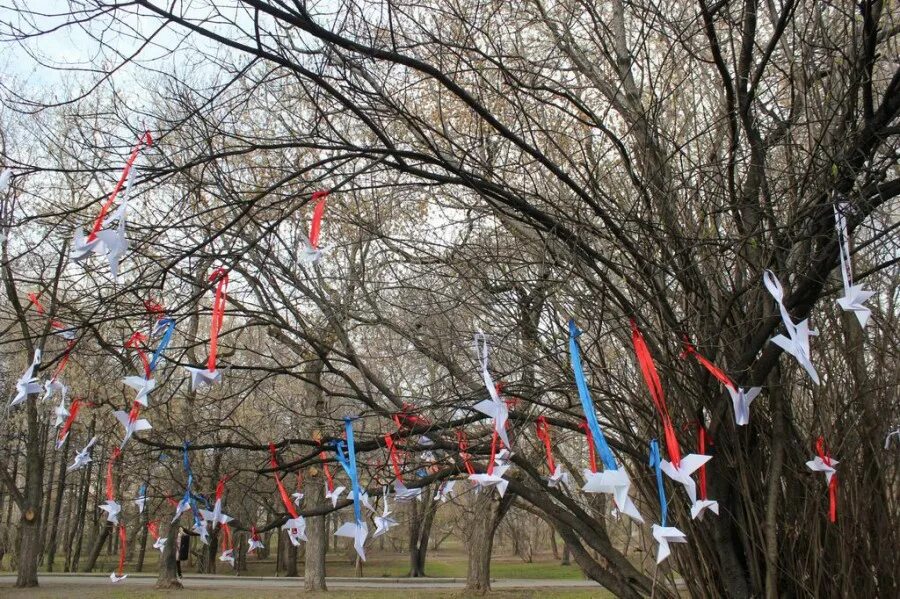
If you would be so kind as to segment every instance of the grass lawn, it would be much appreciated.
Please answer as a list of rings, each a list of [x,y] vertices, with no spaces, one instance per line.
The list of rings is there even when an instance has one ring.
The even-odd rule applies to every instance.
[[[211,590],[169,591],[159,591],[121,587],[112,588],[109,584],[98,583],[97,588],[67,588],[61,596],[62,589],[51,588],[24,590],[0,587],[0,597],[20,599],[55,599],[62,596],[75,599],[163,599],[173,597],[191,597],[191,599],[220,599],[228,597],[246,597],[248,589],[244,588],[229,590],[225,588]],[[398,593],[403,593],[403,599],[463,599],[469,596],[463,591],[421,591],[406,589],[382,590],[377,591],[340,589],[327,593],[306,593],[299,590],[277,590],[253,591],[253,598],[284,599],[300,597],[304,599],[332,599],[337,595],[343,595],[358,599],[396,599]],[[601,590],[543,589],[533,591],[521,589],[492,592],[483,596],[493,599],[608,599],[614,596]]]

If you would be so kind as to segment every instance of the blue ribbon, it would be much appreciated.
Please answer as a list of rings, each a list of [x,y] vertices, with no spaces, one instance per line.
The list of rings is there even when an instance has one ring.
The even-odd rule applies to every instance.
[[[667,502],[664,487],[662,473],[660,465],[660,456],[658,443],[656,439],[650,441],[650,453],[649,466],[655,469],[655,473],[657,482],[657,486],[661,507],[661,526],[665,528],[667,520]]]
[[[146,493],[147,485],[146,481],[144,484],[143,482],[139,489],[138,497],[145,497]]]
[[[190,464],[188,450],[190,444],[186,439],[183,444],[183,466],[187,476],[187,484],[185,493],[181,503],[187,503],[191,510],[194,520],[195,526],[201,523],[195,497],[192,492],[193,474]]]
[[[345,427],[347,440],[346,445],[347,456],[344,455],[345,444],[341,441],[335,442],[335,448],[337,459],[342,467],[348,475],[351,481],[354,505],[354,512],[356,523],[358,524],[362,523],[362,519],[360,501],[360,490],[355,455],[355,451],[353,431],[351,418],[345,418]]]
[[[175,320],[171,318],[166,318],[162,321],[166,323],[166,330],[155,351],[149,364],[149,368],[151,373],[154,371],[161,356],[163,351],[164,351],[170,342],[175,328]]]
[[[576,338],[582,334],[575,324],[574,318],[568,321],[569,329],[569,347],[572,366],[581,403],[598,453],[606,469],[617,471],[618,467],[615,458],[600,427],[592,400],[586,383],[581,361],[581,351]]]

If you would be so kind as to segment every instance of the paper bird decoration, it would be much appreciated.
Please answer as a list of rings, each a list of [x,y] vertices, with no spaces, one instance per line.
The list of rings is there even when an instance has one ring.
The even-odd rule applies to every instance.
[[[146,494],[146,490],[147,486],[144,482],[139,489],[138,496],[134,501],[138,508],[139,514],[143,513],[147,499]]]
[[[384,436],[385,444],[389,451],[389,456],[395,476],[394,488],[397,502],[408,502],[414,500],[421,500],[422,488],[408,488],[405,484],[397,450],[391,433]]]
[[[710,510],[717,515],[719,514],[719,507],[717,501],[709,500],[707,494],[707,484],[705,465],[699,467],[699,480],[700,498],[691,505],[691,513],[692,519],[702,519],[703,515],[706,510]],[[708,433],[702,423],[698,423],[698,455],[705,455],[706,451],[706,442]]]
[[[844,311],[854,313],[860,325],[864,329],[871,314],[871,310],[864,305],[876,292],[864,289],[861,285],[853,283],[852,266],[846,217],[846,212],[849,207],[848,203],[844,202],[834,205],[835,222],[837,233],[841,272],[845,295],[836,301]]]
[[[493,487],[495,487],[502,498],[509,483],[510,482],[502,477],[509,468],[507,465],[497,465],[496,460],[497,447],[499,435],[495,428],[492,436],[491,453],[487,469],[485,473],[473,473],[469,475],[469,480],[476,486],[476,492]]]
[[[126,218],[128,194],[134,178],[133,171],[134,163],[143,147],[152,145],[152,138],[149,131],[145,131],[133,149],[128,159],[118,182],[110,196],[103,204],[90,233],[86,236],[80,229],[76,230],[71,257],[73,261],[82,261],[94,253],[107,254],[113,278],[117,278],[119,261],[127,249],[128,243],[125,237],[125,222]],[[107,220],[107,215],[112,207],[118,194],[124,189],[122,203],[114,216]],[[112,220],[118,220],[118,226],[115,231],[102,228],[109,225]]]
[[[16,394],[12,400],[9,407],[13,407],[26,401],[28,395],[39,393],[41,392],[42,387],[39,381],[35,376],[35,369],[40,365],[41,361],[42,353],[40,349],[36,349],[32,363],[25,371],[16,384]]]
[[[161,552],[164,552],[165,546],[167,539],[159,535],[158,525],[157,521],[151,521],[147,523],[147,528],[151,535],[154,540],[153,547]]]
[[[492,418],[495,432],[499,435],[504,447],[511,448],[506,431],[506,425],[508,418],[508,408],[505,402],[501,399],[496,386],[488,370],[489,351],[486,338],[483,333],[479,332],[475,335],[475,350],[481,365],[481,375],[490,397],[476,404],[474,409]]]
[[[222,507],[225,485],[228,477],[224,477],[219,480],[216,487],[214,507],[212,511],[201,509],[199,511],[206,524],[211,524],[214,528],[218,525],[226,526],[233,518],[223,513]]]
[[[285,508],[291,516],[284,524],[281,528],[287,530],[291,543],[295,546],[299,546],[300,541],[307,541],[305,533],[306,525],[304,518],[300,516],[295,506],[290,499],[281,479],[280,475],[278,471],[280,467],[277,460],[277,451],[274,443],[269,443],[270,461],[270,465],[274,470],[274,474],[280,497]]]
[[[536,427],[537,437],[544,444],[547,464],[550,475],[548,479],[548,487],[554,488],[560,485],[569,486],[569,474],[563,470],[561,465],[556,465],[553,456],[549,425],[545,416],[540,416],[536,421]]]
[[[828,487],[829,495],[829,519],[832,523],[836,522],[837,498],[837,493],[838,479],[835,467],[839,462],[831,458],[830,452],[826,451],[824,437],[818,437],[816,445],[816,450],[818,455],[814,456],[812,460],[806,462],[807,467],[811,470],[824,473]]]
[[[95,435],[83,449],[77,452],[73,464],[67,467],[67,472],[71,472],[82,468],[92,461],[91,454],[91,450],[97,441],[98,439]]]
[[[807,318],[795,325],[784,304],[784,290],[776,276],[769,270],[764,270],[764,284],[777,303],[785,329],[788,334],[787,336],[781,334],[777,335],[770,340],[787,353],[794,356],[797,361],[806,371],[815,384],[819,384],[819,377],[811,360],[809,337],[819,335],[816,331],[810,330]]]
[[[58,428],[64,424],[70,413],[64,399],[62,399],[59,405],[54,409],[55,418],[54,427]]]
[[[667,504],[661,470],[661,464],[658,443],[654,438],[650,445],[650,466],[654,468],[661,508],[661,524],[652,524],[652,535],[659,545],[657,556],[657,565],[664,560],[672,553],[668,543],[686,543],[687,539],[685,534],[676,527],[667,526]]]
[[[301,263],[315,263],[320,259],[324,251],[319,245],[319,239],[321,227],[321,223],[324,213],[326,199],[331,190],[321,190],[313,193],[311,199],[315,204],[310,229],[308,242],[304,242],[302,252],[298,257]]]
[[[376,529],[373,534],[373,538],[376,538],[388,532],[394,526],[398,525],[397,521],[391,517],[391,512],[389,508],[387,489],[386,486],[383,490],[383,511],[381,516],[375,516],[374,521],[376,525]]]
[[[105,484],[106,502],[100,506],[100,509],[107,512],[107,521],[118,525],[118,515],[121,511],[121,505],[115,501],[115,497],[113,479],[113,470],[115,462],[121,454],[120,448],[114,448],[107,465]]]
[[[350,477],[354,510],[354,522],[344,522],[336,531],[334,535],[352,538],[356,552],[362,560],[366,560],[364,544],[368,534],[367,525],[361,514],[360,489],[356,463],[354,436],[351,418],[345,418],[346,444],[346,457],[343,452],[344,442],[338,442],[335,447],[335,452],[339,462]]]
[[[583,371],[580,346],[577,339],[581,334],[573,319],[568,321],[569,333],[569,346],[571,363],[581,404],[586,418],[585,430],[587,435],[590,459],[590,470],[583,470],[586,482],[582,488],[582,492],[611,494],[618,510],[638,522],[644,521],[629,495],[630,479],[625,469],[619,467],[602,431]],[[597,471],[596,456],[598,452],[604,467],[603,473]]]
[[[120,523],[118,526],[118,533],[120,546],[119,549],[119,562],[116,570],[110,574],[110,580],[114,583],[120,582],[128,577],[124,573],[124,567],[127,549],[127,538],[124,524]]]
[[[709,360],[697,352],[696,348],[685,338],[684,342],[685,348],[682,354],[682,358],[692,355],[704,366],[711,375],[724,385],[732,399],[736,424],[740,426],[749,424],[749,406],[761,391],[761,387],[753,387],[748,390],[739,387],[732,381],[730,377]]]
[[[247,553],[248,555],[254,552],[259,549],[264,549],[265,547],[259,536],[255,526],[251,528],[251,534],[248,540],[249,547]]]
[[[684,486],[692,505],[696,502],[696,485],[690,475],[712,458],[711,456],[692,454],[681,456],[680,449],[673,425],[667,409],[664,393],[660,379],[651,355],[642,334],[638,328],[633,318],[631,321],[632,339],[640,369],[653,401],[662,421],[669,461],[662,460],[660,464],[662,470],[668,476]]]
[[[51,378],[44,382],[44,394],[41,400],[42,402],[52,400],[54,396],[59,395],[61,399],[61,403],[64,404],[68,393],[68,388],[60,380]]]
[[[291,497],[295,506],[299,507],[304,495],[301,491],[302,485],[302,475],[299,471],[297,474],[296,488],[295,492],[291,494]]]
[[[227,563],[228,563],[233,567],[235,566],[234,551],[231,529],[227,522],[222,523],[222,533],[221,554],[218,560]]]
[[[191,373],[191,389],[195,390],[203,385],[211,385],[220,379],[221,374],[217,369],[217,356],[218,338],[223,322],[227,296],[227,288],[229,279],[228,272],[223,268],[217,268],[210,276],[209,281],[217,282],[210,330],[210,351],[207,363],[207,368],[185,367]]]
[[[124,428],[124,437],[120,446],[122,449],[134,433],[152,429],[152,427],[148,420],[144,419],[139,419],[140,409],[141,404],[135,400],[129,413],[119,410],[115,411],[114,415]]]
[[[322,460],[324,475],[325,473],[325,500],[332,500],[333,507],[335,507],[340,498],[340,496],[345,489],[345,486],[335,486],[332,474],[328,465],[325,451],[320,452],[320,459]]]
[[[452,499],[455,495],[454,489],[456,482],[455,480],[447,480],[440,485],[434,498],[434,500],[439,500],[444,503]]]

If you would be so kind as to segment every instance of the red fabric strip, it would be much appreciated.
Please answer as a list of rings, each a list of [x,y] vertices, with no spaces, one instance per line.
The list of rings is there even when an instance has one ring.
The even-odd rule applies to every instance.
[[[536,423],[537,438],[543,442],[545,449],[547,463],[551,476],[555,471],[555,463],[553,458],[550,433],[549,424],[544,416],[539,416]]]
[[[836,471],[832,476],[828,484],[829,496],[829,519],[831,523],[836,523],[838,477]],[[817,452],[820,458],[826,465],[831,466],[832,461],[830,455],[825,446],[824,438],[820,436],[817,440],[816,445]]]
[[[39,300],[41,293],[29,292],[27,296],[39,315],[44,315],[45,311],[45,308]]]
[[[274,474],[277,486],[283,503],[288,512],[290,513],[292,518],[297,518],[298,514],[295,507],[291,501],[289,496],[281,480],[281,478],[277,470]],[[277,461],[276,454],[276,449],[273,443],[269,443],[270,459],[270,463],[271,467],[277,469],[280,467]]]
[[[118,528],[118,532],[120,544],[119,559],[117,570],[117,576],[121,577],[123,574],[126,555],[126,547],[127,539],[125,526],[123,523],[119,523]]]
[[[704,464],[699,469],[699,477],[700,497],[703,501],[707,499],[707,490],[706,465]],[[705,428],[702,424],[698,424],[698,453],[701,455],[705,455],[706,445],[706,440],[707,432]]]
[[[464,463],[465,468],[469,475],[475,474],[474,468],[472,466],[470,460],[470,456],[467,451],[468,449],[468,440],[463,430],[457,430],[457,437],[460,456]]]
[[[677,469],[680,465],[680,450],[673,426],[667,408],[662,385],[656,368],[651,355],[642,334],[638,328],[634,319],[631,319],[632,337],[635,351],[642,374],[650,392],[653,401],[661,417],[663,426],[668,456],[671,462]]]
[[[127,180],[130,171],[143,145],[152,145],[152,138],[149,131],[145,131],[133,149],[128,159],[118,182],[110,196],[103,205],[99,214],[95,221],[93,228],[87,239],[88,242],[94,241],[102,227],[103,222],[106,216],[113,204],[117,195]]]
[[[334,484],[333,477],[327,462],[327,456],[323,450],[320,454],[320,458],[322,462],[323,466],[323,470],[325,474],[326,478],[327,486],[330,492],[334,492]]]
[[[108,462],[107,467],[105,486],[106,496],[107,500],[114,500],[115,498],[113,482],[113,469],[115,461],[119,457],[121,452],[119,447],[115,447]]]
[[[57,440],[61,443],[66,436],[75,420],[78,413],[83,403],[78,399],[74,399],[69,409],[69,414],[61,429]]]
[[[589,461],[591,472],[594,473],[598,472],[596,449],[592,434],[589,426],[586,420],[584,420],[580,423],[579,427],[585,431],[586,437],[586,441],[588,445],[589,455]]]
[[[210,352],[207,365],[209,371],[216,372],[216,365],[218,338],[223,322],[227,296],[226,292],[229,279],[227,271],[223,268],[217,268],[211,275],[209,280],[214,281],[218,280],[214,302],[211,321],[210,342]]]
[[[324,214],[325,206],[325,201],[331,190],[325,190],[323,191],[317,191],[312,194],[311,200],[316,203],[314,208],[312,221],[311,223],[309,237],[310,246],[314,249],[318,249],[318,244],[321,227],[321,222]]]
[[[395,476],[402,484],[403,482],[402,470],[400,466],[400,462],[397,450],[391,434],[384,435],[385,442],[390,454],[390,458]]]
[[[222,542],[221,547],[222,552],[233,548],[232,543],[232,535],[230,526],[226,523],[223,523],[221,527],[223,532]]]
[[[143,304],[148,314],[157,316],[161,316],[165,314],[165,308],[161,303],[156,301],[152,299],[144,300]]]
[[[158,540],[159,536],[159,532],[158,525],[157,521],[154,520],[147,523],[147,528],[152,537],[154,541]]]
[[[51,381],[55,381],[62,372],[66,366],[69,360],[70,354],[76,342],[74,339],[67,341],[67,345],[62,358],[53,373],[51,377]]]
[[[684,343],[685,348],[682,356],[692,355],[721,383],[725,386],[733,390],[737,390],[737,387],[727,374],[719,368],[713,363],[702,355],[697,352],[695,347],[685,338]]]
[[[492,475],[494,470],[495,462],[495,457],[497,452],[497,448],[499,435],[496,429],[495,429],[492,436],[490,457],[489,462],[487,469],[487,474]]]
[[[146,335],[140,332],[134,332],[126,342],[124,346],[127,349],[135,349],[142,363],[145,374],[145,379],[151,378],[150,364],[145,352],[140,345],[146,343],[148,339]]]

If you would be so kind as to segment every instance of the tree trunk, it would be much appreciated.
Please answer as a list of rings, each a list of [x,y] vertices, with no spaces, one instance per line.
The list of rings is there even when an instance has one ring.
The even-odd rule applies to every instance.
[[[60,519],[67,475],[66,468],[67,467],[66,460],[61,456],[66,456],[71,434],[64,443],[60,451],[58,482],[57,493],[55,500],[52,516],[48,524],[49,528],[49,532],[47,564],[47,571],[52,572],[53,568],[57,543],[57,539],[60,526]]]
[[[290,540],[289,536],[286,535],[285,560],[285,577],[299,577],[298,568],[298,549]]]
[[[306,546],[304,565],[304,587],[306,591],[327,591],[326,582],[325,556],[328,542],[326,534],[326,516],[312,516],[306,518],[307,524],[306,534],[308,539]],[[307,468],[304,500],[308,506],[314,508],[320,506],[324,503],[324,479],[323,474],[317,467]]]
[[[85,566],[82,571],[86,573],[90,572],[94,569],[100,553],[104,545],[107,541],[111,534],[113,526],[111,522],[107,522],[102,528],[94,543],[86,565]]]
[[[490,564],[494,537],[497,527],[511,504],[513,494],[508,492],[501,500],[493,490],[483,490],[475,497],[472,507],[474,513],[467,536],[468,564],[466,590],[475,594],[483,594],[490,591]]]
[[[562,566],[567,566],[571,565],[570,549],[567,543],[564,542],[563,545],[562,558],[560,564]]]
[[[19,549],[17,558],[18,564],[18,572],[16,587],[22,588],[38,586],[37,570],[41,549],[40,537],[43,490],[43,463],[41,458],[40,429],[35,396],[30,396],[26,401],[27,421],[26,465],[24,501],[20,523]]]
[[[548,525],[549,529],[549,542],[552,554],[553,560],[559,560],[560,556],[558,546],[556,539],[556,533],[553,527]]]
[[[147,526],[149,515],[149,506],[145,510],[141,519],[141,526],[142,530],[140,531],[138,545],[138,556],[135,568],[135,572],[142,572],[146,553],[148,534],[148,530]]]
[[[409,551],[410,557],[410,577],[425,577],[425,566],[431,529],[433,525],[436,510],[430,485],[423,490],[425,499],[416,519],[416,530],[414,536],[411,530]]]
[[[170,525],[164,550],[160,558],[159,563],[158,577],[155,587],[157,589],[181,589],[183,586],[177,577],[176,561],[177,553],[176,540],[177,542],[178,526],[176,522]]]

